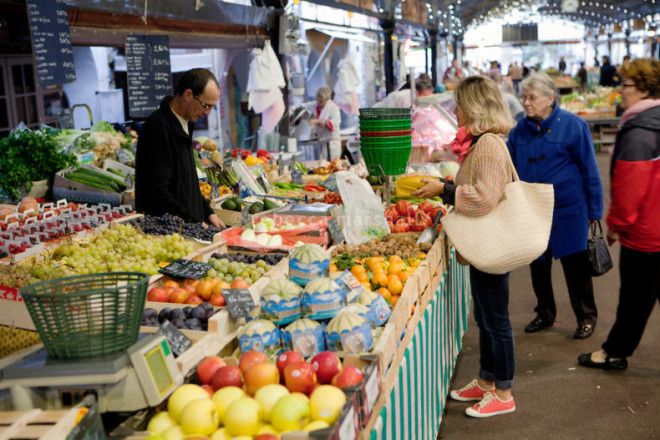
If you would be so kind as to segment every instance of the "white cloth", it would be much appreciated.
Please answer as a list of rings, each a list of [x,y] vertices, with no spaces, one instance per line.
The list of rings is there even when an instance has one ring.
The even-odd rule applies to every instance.
[[[282,100],[282,94],[280,88],[285,87],[286,83],[284,77],[279,61],[269,42],[267,42],[262,49],[253,49],[252,52],[253,59],[250,64],[246,91],[248,92],[248,108],[253,109],[257,113],[261,113],[272,106],[277,102]]]
[[[316,135],[320,141],[325,141],[329,142],[331,159],[338,158],[341,153],[341,138],[340,134],[341,116],[340,109],[332,100],[328,100],[318,116],[319,124],[314,126],[311,133]],[[334,129],[331,131],[326,128],[325,124],[329,119],[332,123]]]
[[[360,79],[358,71],[351,59],[345,58],[338,63],[338,75],[336,84],[334,89],[335,95],[334,99],[339,107],[348,113],[359,114],[359,108],[356,90],[360,84]]]

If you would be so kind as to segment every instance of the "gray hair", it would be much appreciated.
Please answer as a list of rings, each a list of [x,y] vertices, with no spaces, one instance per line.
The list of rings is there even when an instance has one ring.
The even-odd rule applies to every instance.
[[[316,94],[316,97],[319,98],[324,99],[322,100],[326,101],[331,99],[331,90],[327,87],[322,87],[320,88],[319,88]]]
[[[521,82],[521,90],[527,89],[531,89],[535,90],[548,97],[557,98],[558,94],[557,90],[553,81],[545,72],[536,72]]]

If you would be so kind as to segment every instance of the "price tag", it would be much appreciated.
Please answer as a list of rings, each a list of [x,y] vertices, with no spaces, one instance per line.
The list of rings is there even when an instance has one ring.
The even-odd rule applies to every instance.
[[[171,323],[167,319],[160,324],[159,328],[166,338],[169,345],[175,357],[177,357],[186,351],[193,345],[192,341]]]
[[[225,299],[228,312],[235,320],[242,318],[248,319],[249,320],[254,318],[257,313],[257,308],[250,292],[248,289],[223,289],[223,295]]]
[[[333,240],[334,244],[341,244],[345,242],[345,238],[341,227],[336,219],[333,218],[328,221],[328,229],[330,233]]]
[[[249,208],[248,206],[244,206],[241,211],[241,221],[243,225],[247,226],[251,225],[251,215],[249,212]]]
[[[164,268],[160,269],[159,272],[175,278],[190,279],[199,279],[205,276],[208,271],[213,267],[209,264],[190,260],[176,260]]]
[[[327,179],[322,182],[321,181],[321,185],[328,189],[330,191],[334,192],[338,192],[338,188],[336,179],[336,175],[333,173]]]

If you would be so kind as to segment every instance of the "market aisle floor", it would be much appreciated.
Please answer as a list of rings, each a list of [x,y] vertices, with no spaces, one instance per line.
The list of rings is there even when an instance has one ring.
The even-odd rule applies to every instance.
[[[563,439],[660,439],[660,307],[656,307],[650,318],[641,344],[629,361],[629,368],[624,372],[608,372],[577,367],[576,358],[578,354],[598,349],[606,337],[612,325],[618,301],[619,275],[618,270],[618,247],[611,248],[616,267],[605,275],[593,280],[599,314],[599,320],[593,336],[587,340],[577,341],[572,338],[576,323],[570,304],[561,266],[557,261],[553,266],[553,283],[558,309],[556,327],[534,334],[525,334],[523,328],[534,316],[535,301],[528,268],[513,272],[510,281],[510,312],[516,346],[516,374],[514,388],[517,410],[514,414],[479,420],[467,417],[464,413],[467,404],[448,400],[439,438],[450,440],[489,439]],[[478,369],[478,330],[471,316],[453,381],[454,387],[463,385],[476,376]],[[597,158],[606,191],[609,194],[609,181],[606,174],[609,167],[609,157],[600,153]]]

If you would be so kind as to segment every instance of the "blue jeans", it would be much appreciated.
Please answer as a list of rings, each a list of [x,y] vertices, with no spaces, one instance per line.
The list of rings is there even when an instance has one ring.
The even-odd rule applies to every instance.
[[[509,295],[509,274],[500,275],[484,273],[470,265],[470,278],[472,295],[474,303],[474,317],[479,328],[480,336],[480,370],[479,377],[484,380],[495,382],[496,388],[506,390],[512,387],[515,363],[514,343],[508,309]]]

